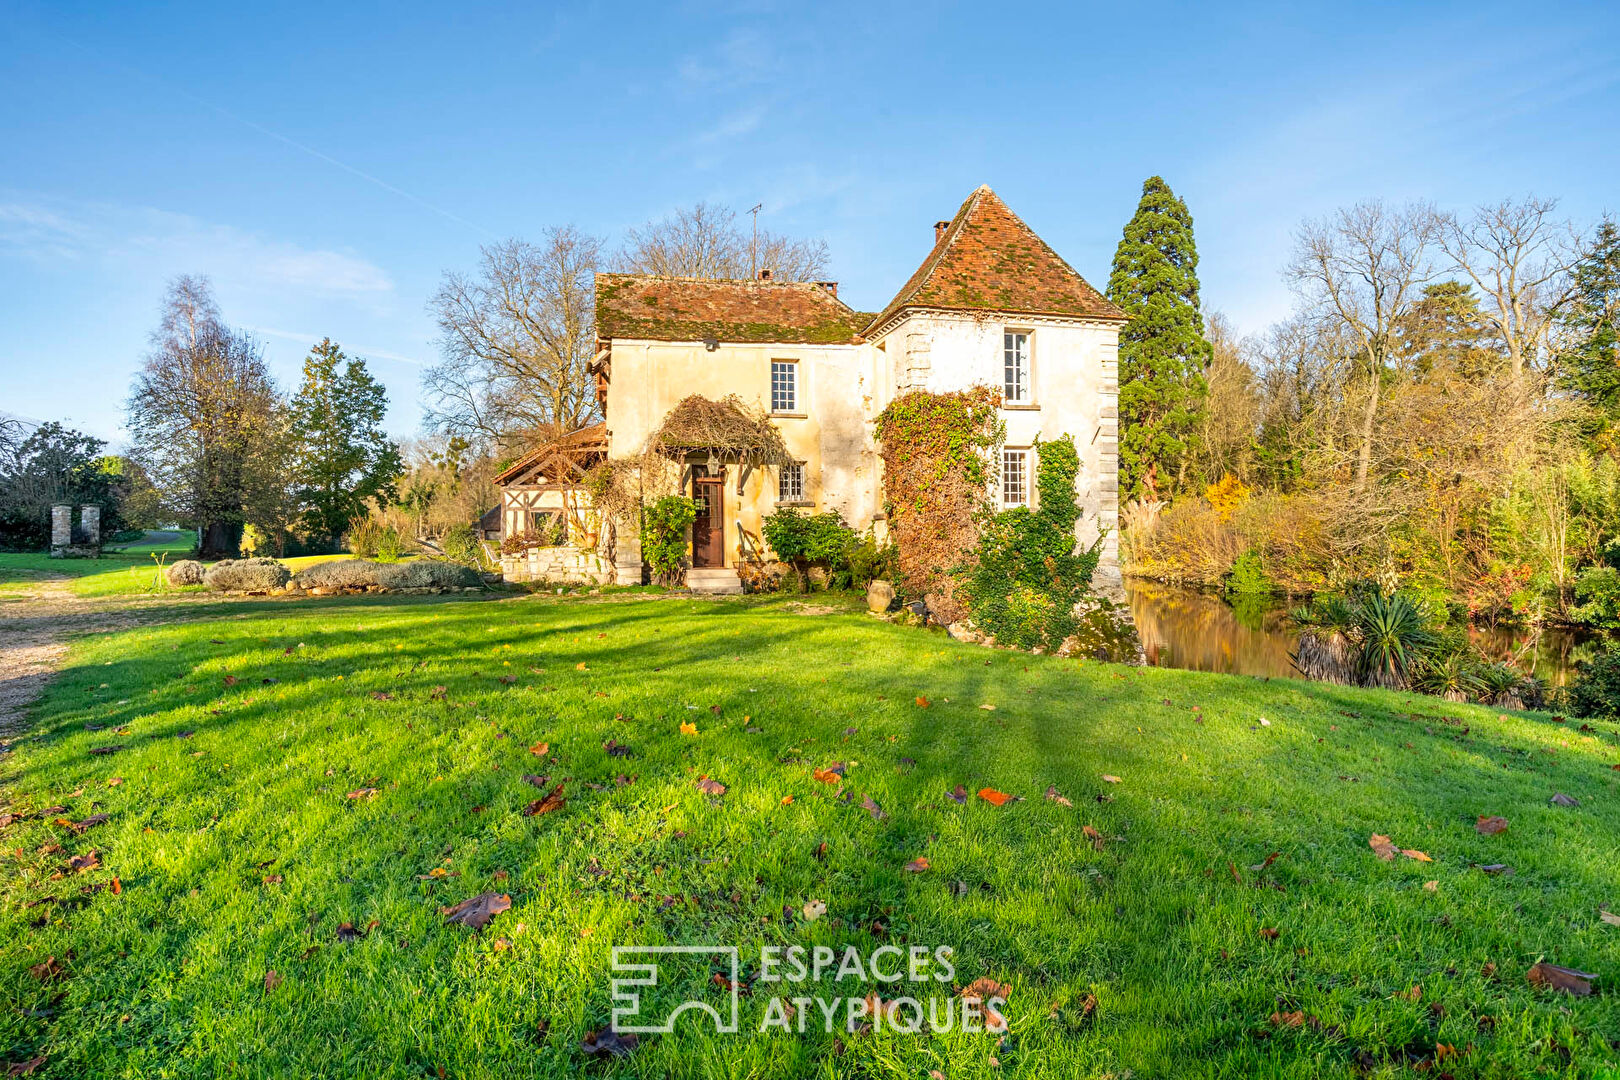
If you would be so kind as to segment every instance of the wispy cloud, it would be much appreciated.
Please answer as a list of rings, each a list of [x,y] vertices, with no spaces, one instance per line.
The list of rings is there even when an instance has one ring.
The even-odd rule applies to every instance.
[[[678,62],[676,72],[679,81],[687,87],[709,89],[727,89],[762,81],[772,68],[775,52],[770,42],[757,30],[739,27],[731,30],[710,48],[686,55]]]
[[[340,343],[347,354],[366,359],[382,359],[417,367],[426,366],[424,360],[361,344]],[[301,343],[311,347],[328,335],[305,332],[289,331],[260,326],[249,326],[244,328],[261,336]]]
[[[380,299],[392,293],[395,284],[384,270],[355,253],[306,246],[225,224],[210,223],[194,216],[148,207],[126,207],[102,203],[69,204],[58,200],[15,197],[0,200],[0,254],[40,263],[99,261],[120,269],[167,275],[183,272],[205,273],[216,280],[250,288],[315,295]]]
[[[758,130],[762,125],[768,112],[768,106],[762,102],[730,113],[724,116],[715,124],[694,137],[694,142],[700,145],[707,145],[744,137]]]

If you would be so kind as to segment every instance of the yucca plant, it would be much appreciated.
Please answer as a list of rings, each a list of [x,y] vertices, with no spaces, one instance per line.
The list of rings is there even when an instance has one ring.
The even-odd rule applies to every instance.
[[[1436,637],[1426,628],[1423,611],[1408,598],[1399,594],[1370,593],[1354,606],[1354,627],[1360,646],[1357,661],[1358,675],[1362,685],[1398,689],[1406,686],[1410,673],[1435,647]]]
[[[1297,625],[1343,634],[1348,633],[1356,623],[1353,607],[1341,594],[1331,593],[1314,597],[1311,603],[1290,612],[1290,617]]]
[[[1477,695],[1482,702],[1507,707],[1522,708],[1525,700],[1527,677],[1511,664],[1498,661],[1479,667],[1480,689]]]
[[[1454,701],[1464,701],[1481,692],[1484,684],[1476,670],[1476,665],[1464,654],[1455,653],[1448,655],[1426,657],[1419,662],[1411,674],[1411,687],[1421,692],[1441,696]]]

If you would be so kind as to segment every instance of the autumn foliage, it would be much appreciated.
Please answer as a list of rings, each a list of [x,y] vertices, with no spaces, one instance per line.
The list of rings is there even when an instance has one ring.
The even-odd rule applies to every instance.
[[[898,547],[900,576],[907,590],[923,596],[935,618],[947,623],[959,620],[966,611],[956,596],[950,571],[968,558],[978,541],[977,517],[988,508],[986,453],[997,443],[997,391],[982,385],[966,391],[941,394],[913,390],[894,399],[877,418],[877,431],[884,467],[884,495],[890,530]]]

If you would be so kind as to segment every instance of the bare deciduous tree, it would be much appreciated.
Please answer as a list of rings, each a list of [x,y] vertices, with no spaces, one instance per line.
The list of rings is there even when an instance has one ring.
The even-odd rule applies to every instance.
[[[1324,219],[1304,224],[1287,274],[1310,308],[1337,325],[1355,342],[1357,367],[1363,380],[1353,489],[1362,493],[1367,486],[1384,377],[1389,366],[1393,332],[1419,297],[1420,287],[1432,275],[1427,253],[1438,231],[1438,217],[1426,203],[1393,209],[1376,200],[1341,210]]]
[[[596,396],[587,369],[594,352],[594,275],[600,260],[600,241],[568,226],[549,230],[539,245],[514,239],[483,249],[481,269],[475,278],[449,272],[429,304],[443,335],[439,342],[443,359],[424,373],[427,422],[433,429],[479,436],[485,443],[522,444],[542,433],[567,433],[597,419]]]
[[[243,526],[254,519],[255,510],[283,488],[281,473],[285,454],[279,397],[256,340],[224,325],[205,279],[183,275],[172,282],[165,298],[161,325],[152,337],[152,349],[136,378],[128,404],[128,421],[137,460],[146,468],[168,511],[196,526],[203,555],[212,557],[235,554]]]
[[[759,231],[756,245],[751,228],[740,227],[736,213],[727,207],[700,202],[693,207],[681,209],[666,218],[628,230],[625,246],[615,263],[622,272],[717,279],[750,279],[755,269],[770,269],[775,280],[806,281],[822,278],[827,272],[828,250],[825,241],[793,239],[766,231]]]
[[[1579,257],[1579,242],[1569,223],[1552,218],[1558,200],[1529,197],[1521,201],[1505,200],[1497,204],[1479,207],[1465,220],[1449,214],[1440,219],[1439,242],[1458,269],[1467,275],[1486,300],[1482,311],[1503,339],[1515,378],[1544,359],[1551,330],[1574,294],[1571,269]]]

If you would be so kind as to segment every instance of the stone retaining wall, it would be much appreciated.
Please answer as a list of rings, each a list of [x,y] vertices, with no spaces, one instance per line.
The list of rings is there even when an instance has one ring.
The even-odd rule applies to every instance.
[[[601,585],[615,583],[615,569],[613,564],[594,551],[585,551],[569,546],[531,548],[521,554],[501,555],[501,568],[504,579],[511,582],[532,581]]]

